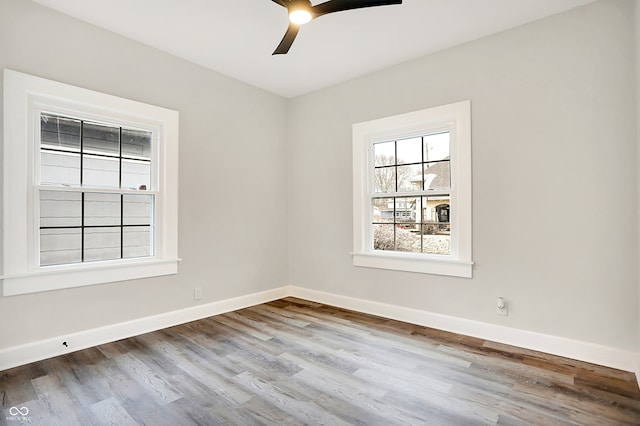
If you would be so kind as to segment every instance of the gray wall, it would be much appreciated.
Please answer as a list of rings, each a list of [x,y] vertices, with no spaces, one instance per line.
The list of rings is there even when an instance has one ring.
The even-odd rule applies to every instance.
[[[58,13],[25,0],[0,0],[0,66],[106,93],[178,110],[180,114],[179,255],[183,258],[177,276],[117,283],[5,298],[0,297],[0,349],[46,338],[193,306],[193,287],[202,286],[204,303],[280,287],[287,283],[286,228],[286,186],[285,165],[286,101],[279,97]]]
[[[635,350],[640,336],[638,250],[638,176],[635,97],[633,3],[627,0],[607,0],[423,58],[289,101],[23,0],[0,0],[0,66],[180,111],[180,273],[176,276],[102,285],[0,299],[0,349],[55,336],[193,306],[193,287],[202,286],[205,303],[291,284],[317,290]],[[474,276],[471,280],[352,267],[350,253],[352,249],[351,124],[466,99],[472,100],[473,160]],[[510,316],[495,316],[495,297],[503,296],[510,301]]]
[[[638,340],[638,206],[635,95],[633,2],[617,0],[599,2],[294,99],[290,106],[288,162],[289,166],[290,284],[316,290],[634,350]],[[352,267],[350,253],[352,249],[351,128],[353,123],[467,99],[472,101],[473,221],[474,278],[464,279]],[[504,296],[511,304],[509,317],[498,317],[495,312],[495,297]]]

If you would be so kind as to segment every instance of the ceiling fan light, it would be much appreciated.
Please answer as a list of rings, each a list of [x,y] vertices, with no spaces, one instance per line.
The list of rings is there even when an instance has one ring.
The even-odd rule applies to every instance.
[[[289,14],[289,18],[291,22],[295,24],[300,25],[307,23],[312,19],[312,16],[310,12],[306,10],[302,9],[295,9],[297,10],[292,10]]]

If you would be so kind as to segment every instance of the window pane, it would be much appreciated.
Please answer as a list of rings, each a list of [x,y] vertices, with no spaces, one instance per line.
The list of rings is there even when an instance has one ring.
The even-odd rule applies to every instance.
[[[395,241],[394,224],[377,224],[373,226],[373,234],[374,238],[373,245],[375,250],[395,250]]]
[[[40,265],[45,266],[76,263],[81,263],[81,229],[76,228],[70,229],[46,229],[40,231]]]
[[[67,151],[80,151],[80,133],[81,121],[74,119],[62,117],[51,114],[41,114],[41,145],[46,145],[52,148],[61,149]]]
[[[140,227],[123,227],[123,257],[126,258],[147,257],[152,255],[151,246],[151,226],[144,226]]]
[[[423,223],[437,223],[450,224],[450,195],[440,195],[442,196],[423,197],[422,203],[423,209]]]
[[[102,157],[90,155],[84,155],[83,160],[83,185],[86,186],[108,188],[119,188],[119,183],[120,179],[119,174],[119,158],[114,158]]]
[[[90,153],[106,155],[119,155],[120,149],[119,143],[120,137],[120,131],[119,127],[108,126],[89,122],[85,122],[83,129],[83,151],[86,153]]]
[[[383,223],[394,223],[394,198],[374,198],[373,201],[373,222],[376,223],[382,222]]]
[[[395,200],[395,213],[396,223],[401,223],[409,225],[414,225],[420,222],[421,218],[421,197],[397,197]],[[413,227],[412,229],[417,229],[417,227]]]
[[[121,195],[117,194],[89,193],[85,193],[84,213],[85,217],[84,226],[95,226],[116,225],[120,225],[121,221]]]
[[[123,159],[122,162],[122,175],[121,188],[126,189],[147,190],[151,189],[150,185],[151,163],[147,161],[142,161]]]
[[[412,227],[405,225],[396,225],[395,234],[396,241],[395,242],[395,250],[398,251],[420,253],[421,251],[421,238],[419,232],[412,229]]]
[[[385,142],[383,143],[377,143],[372,146],[374,146],[375,166],[380,166],[391,165],[395,164],[395,142]]]
[[[425,155],[424,162],[445,160],[450,158],[450,133],[448,132],[426,136],[424,138]]]
[[[423,197],[423,223],[422,227],[423,241],[423,252],[433,254],[450,254],[450,236],[451,232],[450,203],[450,197],[445,195],[443,196],[427,197]]]
[[[122,156],[151,160],[151,141],[152,133],[147,131],[134,130],[130,129],[122,129]]]
[[[42,149],[41,152],[41,159],[40,180],[42,184],[51,184],[75,186],[80,186],[80,153],[74,153],[50,151]]]
[[[40,227],[58,227],[81,226],[81,214],[82,210],[81,198],[81,194],[76,192],[48,191],[40,191]]]
[[[396,192],[396,172],[395,167],[391,166],[391,167],[376,168],[374,172],[374,187],[375,192]]]
[[[411,191],[422,190],[421,186],[422,180],[422,166],[419,164],[415,165],[397,166],[397,171],[398,191]]]
[[[424,164],[424,190],[435,190],[448,189],[451,187],[450,170],[450,161],[442,161],[438,162]]]
[[[427,234],[422,236],[423,240],[423,253],[443,255],[450,255],[450,235],[433,235]]]
[[[397,141],[397,164],[420,163],[422,162],[422,140],[421,136],[416,138],[406,139]]]
[[[123,207],[123,221],[124,225],[149,225],[153,222],[151,220],[152,214],[153,196],[149,195],[124,195],[123,198],[124,202]]]
[[[112,227],[110,228],[85,228],[84,235],[84,261],[93,261],[121,259],[121,234],[120,227]]]

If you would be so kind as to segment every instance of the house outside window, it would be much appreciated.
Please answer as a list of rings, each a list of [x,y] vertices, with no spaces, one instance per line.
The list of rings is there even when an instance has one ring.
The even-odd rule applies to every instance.
[[[471,194],[470,101],[457,103],[353,125],[354,189],[354,265],[378,268],[471,277]]]
[[[4,118],[4,165],[3,295],[11,295],[177,273],[177,170],[178,112],[11,71],[5,69]]]
[[[151,153],[153,132],[94,122],[44,112],[40,114],[40,184],[37,188],[39,211],[39,265],[44,266],[153,256],[153,251],[155,191],[151,184],[153,166]]]

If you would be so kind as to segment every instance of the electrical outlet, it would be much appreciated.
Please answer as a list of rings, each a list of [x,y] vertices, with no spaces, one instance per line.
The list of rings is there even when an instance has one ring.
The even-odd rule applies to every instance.
[[[508,307],[507,300],[501,297],[497,297],[496,313],[499,315],[507,316],[508,314]]]
[[[195,288],[194,289],[194,301],[201,300],[202,298],[202,291],[201,287],[197,287]]]

